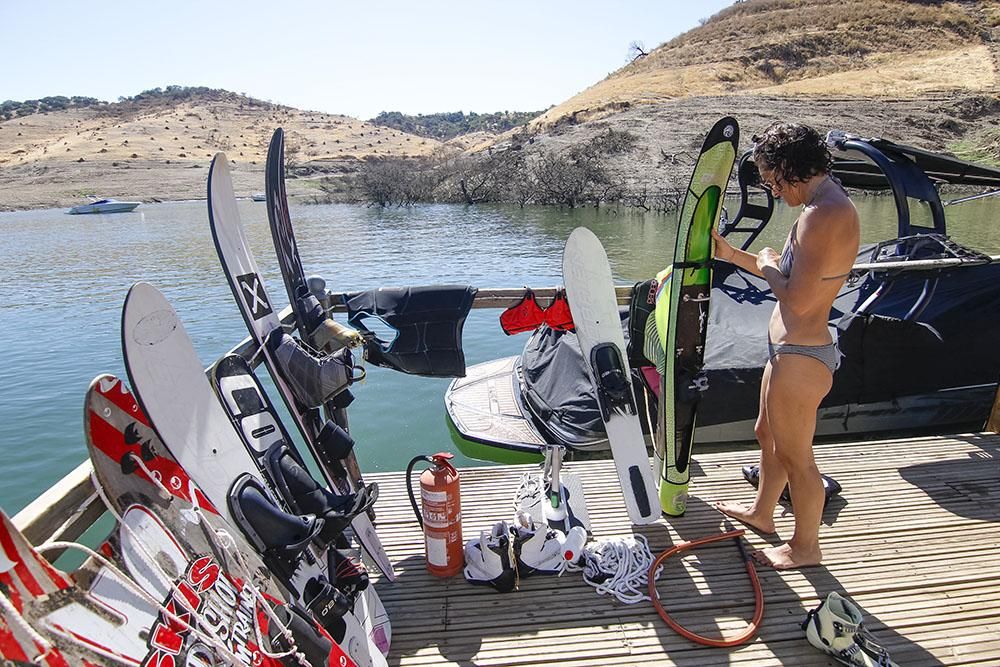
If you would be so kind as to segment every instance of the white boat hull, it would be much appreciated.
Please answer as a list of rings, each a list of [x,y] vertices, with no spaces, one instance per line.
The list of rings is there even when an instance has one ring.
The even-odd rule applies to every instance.
[[[130,212],[140,205],[141,202],[129,202],[107,201],[77,206],[69,209],[68,214],[93,214]]]

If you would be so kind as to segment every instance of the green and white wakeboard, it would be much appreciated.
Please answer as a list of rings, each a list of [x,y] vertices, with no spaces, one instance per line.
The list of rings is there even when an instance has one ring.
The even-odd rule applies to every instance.
[[[740,130],[735,119],[725,116],[715,124],[706,137],[681,209],[672,263],[657,276],[658,287],[654,317],[650,319],[646,329],[654,325],[656,338],[646,337],[659,343],[655,360],[661,379],[656,439],[657,457],[661,460],[659,495],[662,510],[670,516],[681,516],[686,510],[692,448],[699,400],[707,384],[703,371],[704,352],[711,286],[711,261],[713,254],[711,231],[719,222],[724,195],[737,153]]]

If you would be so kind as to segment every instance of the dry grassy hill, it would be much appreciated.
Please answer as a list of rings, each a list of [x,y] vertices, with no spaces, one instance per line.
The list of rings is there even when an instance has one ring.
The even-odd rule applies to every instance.
[[[237,196],[263,190],[263,168],[271,132],[280,125],[286,131],[286,160],[291,171],[301,174],[351,172],[367,157],[392,155],[398,157],[425,156],[440,148],[439,142],[376,126],[349,117],[305,111],[253,100],[231,93],[217,92],[178,102],[167,99],[130,102],[28,115],[0,122],[0,209],[81,204],[87,195],[148,200],[168,200],[204,197],[207,168],[215,153],[223,150],[231,160]],[[292,181],[291,194],[309,193],[310,179]]]
[[[996,91],[998,87],[998,61],[995,29],[1000,23],[1000,3],[992,1],[952,2],[893,0],[745,0],[723,10],[697,27],[662,45],[542,115],[534,123],[541,128],[562,122],[585,122],[639,105],[653,105],[681,97],[733,94],[766,95],[907,98],[933,93]]]

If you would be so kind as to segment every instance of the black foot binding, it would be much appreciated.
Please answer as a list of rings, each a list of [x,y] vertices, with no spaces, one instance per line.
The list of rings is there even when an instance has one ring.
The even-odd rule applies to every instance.
[[[320,539],[327,543],[332,542],[350,523],[354,517],[372,507],[379,496],[377,484],[371,484],[355,493],[338,495],[318,485],[292,450],[283,443],[277,443],[269,450],[264,462],[274,484],[293,510],[305,514],[314,514],[322,518],[325,524]]]
[[[369,575],[363,564],[357,559],[351,557],[343,551],[338,549],[330,549],[328,553],[328,575],[338,589],[353,600],[369,586]]]
[[[245,472],[231,487],[228,497],[228,502],[231,513],[240,530],[260,552],[266,556],[270,554],[279,555],[290,560],[296,560],[301,553],[324,530],[324,520],[310,514],[299,516],[286,513],[275,505],[260,482]]]
[[[625,370],[620,351],[615,344],[605,343],[594,347],[590,354],[590,363],[596,377],[596,381],[599,405],[605,420],[609,419],[611,412],[619,412],[625,414],[637,414],[632,391],[631,382]]]
[[[328,632],[335,636],[343,625],[343,617],[353,606],[354,601],[324,578],[312,578],[305,586],[303,598],[307,609]]]
[[[829,503],[830,499],[839,493],[842,489],[841,485],[834,479],[825,475],[821,475],[823,483],[825,496],[824,506]],[[746,465],[742,467],[742,472],[744,479],[748,482],[756,489],[759,483],[759,465]],[[789,488],[787,483],[780,497],[781,500],[790,504],[791,500]]]
[[[332,462],[340,461],[348,456],[354,448],[354,441],[347,431],[331,420],[327,420],[317,436],[317,447],[327,461]]]
[[[346,389],[355,380],[353,358],[347,347],[327,355],[319,355],[303,346],[302,343],[278,328],[270,333],[265,344],[274,357],[281,375],[287,383],[298,402],[309,408],[319,407]]]

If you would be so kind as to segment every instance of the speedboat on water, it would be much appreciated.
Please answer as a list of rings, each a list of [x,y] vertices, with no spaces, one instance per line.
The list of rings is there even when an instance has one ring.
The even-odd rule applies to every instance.
[[[887,141],[831,132],[827,139],[834,157],[833,174],[848,188],[888,192],[896,203],[897,237],[861,248],[854,271],[833,305],[828,323],[842,355],[831,390],[818,411],[816,438],[873,437],[981,427],[992,409],[1000,368],[1000,263],[947,237],[945,209],[936,186],[943,184],[988,187],[1000,192],[1000,170]],[[502,462],[535,460],[548,445],[562,445],[574,452],[608,448],[597,400],[574,333],[540,325],[519,355],[472,366],[465,377],[453,380],[445,395],[446,409],[459,446],[467,456]],[[762,372],[767,360],[766,331],[775,300],[765,280],[721,262],[714,266],[703,376],[699,377],[696,444],[753,441]],[[722,218],[721,231],[747,250],[772,218],[775,200],[761,185],[749,151],[738,160],[739,209],[731,221]],[[629,313],[648,313],[656,281],[645,281],[633,287],[631,307],[622,312],[624,330],[634,333],[629,343],[633,384],[645,428],[654,423],[659,383],[655,369],[642,355],[642,323],[629,323]],[[928,224],[917,224],[910,216],[918,207],[927,211]]]
[[[66,213],[73,214],[112,213],[128,212],[133,210],[140,205],[141,202],[130,202],[120,201],[113,199],[101,199],[88,204],[76,206],[69,209]]]

